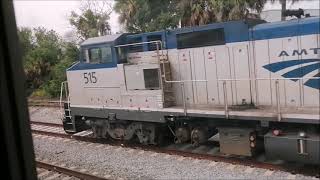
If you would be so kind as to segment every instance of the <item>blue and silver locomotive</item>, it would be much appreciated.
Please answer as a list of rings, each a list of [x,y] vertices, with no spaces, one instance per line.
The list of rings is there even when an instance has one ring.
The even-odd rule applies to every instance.
[[[221,153],[248,156],[252,156],[260,149],[264,149],[268,157],[313,164],[320,164],[320,132],[319,128],[320,78],[320,20],[318,16],[281,22],[263,23],[247,21],[235,21],[185,28],[137,34],[117,34],[87,39],[81,45],[81,54],[80,61],[68,68],[66,85],[67,99],[65,106],[64,127],[67,132],[77,132],[90,127],[96,137],[129,140],[135,139],[144,144],[158,144],[163,137],[173,136],[174,143],[185,143],[197,146],[207,142],[210,137],[217,135]]]

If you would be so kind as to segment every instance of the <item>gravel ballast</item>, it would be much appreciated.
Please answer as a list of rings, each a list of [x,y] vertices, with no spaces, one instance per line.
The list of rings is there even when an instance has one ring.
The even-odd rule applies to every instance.
[[[251,169],[250,167],[241,165],[234,165],[222,162],[216,162],[185,157],[175,155],[171,155],[115,146],[94,143],[90,143],[67,139],[56,138],[39,135],[34,135],[33,137],[35,154],[37,159],[66,164],[69,168],[72,166],[87,170],[91,172],[95,172],[102,176],[106,176],[115,179],[119,178],[128,179],[292,179],[316,179],[316,178],[300,175],[294,175],[287,172],[275,171],[271,171],[257,168]],[[36,121],[56,123],[61,123],[59,108],[37,107],[30,107],[29,111],[32,121]]]
[[[174,155],[170,155],[135,149],[119,147],[119,146],[102,145],[97,143],[86,143],[73,140],[64,142],[64,139],[58,138],[53,138],[46,136],[36,136],[34,139],[35,154],[38,159],[46,159],[50,162],[60,162],[72,166],[84,168],[88,170],[98,172],[103,175],[109,175],[113,178],[136,179],[213,179],[211,178],[225,179],[287,179],[291,178],[296,179],[311,179],[312,177],[291,174],[286,172],[275,171],[271,172],[265,169],[261,169],[255,168],[250,171],[250,167],[239,165],[234,165],[222,162],[214,162],[206,160],[202,160]]]
[[[56,107],[45,107],[35,106],[31,106],[30,108],[29,106],[29,111],[30,121],[44,122],[51,123],[62,124],[61,117],[62,117],[61,110],[60,108]]]

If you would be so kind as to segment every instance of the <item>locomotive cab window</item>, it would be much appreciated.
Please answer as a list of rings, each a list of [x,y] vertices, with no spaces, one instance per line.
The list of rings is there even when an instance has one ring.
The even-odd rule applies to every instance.
[[[91,48],[88,50],[89,56],[89,62],[92,63],[108,63],[112,62],[112,54],[111,47],[94,47],[96,48]]]
[[[132,45],[128,47],[129,51],[129,53],[139,52],[143,52],[143,45],[141,44],[134,44],[136,45]],[[140,43],[142,42],[142,37],[133,37],[135,38],[130,38],[128,42],[129,44]]]
[[[191,48],[207,46],[220,45],[226,44],[225,43],[225,39],[224,30],[223,28],[219,28],[217,29],[207,30],[203,31],[186,33],[178,34],[177,37],[177,47],[178,49]]]
[[[81,53],[82,59],[83,62],[88,63],[89,62],[89,58],[88,49],[84,48],[85,49],[81,49]]]
[[[162,36],[160,35],[151,35],[147,37],[148,42],[155,41],[162,41]],[[157,43],[149,43],[148,46],[148,51],[153,51],[157,50]],[[161,50],[161,47],[159,43],[158,44],[158,50]]]
[[[159,75],[159,69],[157,68],[153,69],[143,69],[144,78],[145,84],[145,88],[148,89],[158,89],[160,88]]]

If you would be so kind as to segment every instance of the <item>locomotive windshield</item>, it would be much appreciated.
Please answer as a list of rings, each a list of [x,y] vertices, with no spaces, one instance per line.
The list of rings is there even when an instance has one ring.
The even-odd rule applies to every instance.
[[[111,47],[106,46],[104,47],[96,47],[88,49],[89,57],[89,63],[107,63],[112,62],[112,54]]]

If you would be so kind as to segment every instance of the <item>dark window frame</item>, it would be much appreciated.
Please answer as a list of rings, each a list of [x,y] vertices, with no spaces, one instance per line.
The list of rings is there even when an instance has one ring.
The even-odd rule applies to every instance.
[[[162,43],[162,36],[161,34],[157,34],[155,35],[151,35],[147,36],[147,40],[148,42],[155,41],[161,41]],[[148,51],[156,51],[157,49],[156,43],[148,43]],[[158,44],[158,50],[161,50],[161,47],[159,43]]]
[[[177,49],[194,48],[198,47],[211,46],[218,45],[222,45],[226,44],[224,28],[219,28],[215,29],[212,29],[200,31],[196,31],[185,33],[178,34],[176,35],[177,45]]]
[[[145,89],[160,89],[160,79],[159,68],[146,68],[148,69],[143,69],[143,73],[145,86]]]
[[[88,51],[89,61],[87,61],[88,63],[93,64],[105,64],[112,63],[113,61],[112,51],[112,47],[110,46],[96,46],[98,47],[93,47],[85,49]],[[109,58],[107,59],[103,59],[102,54],[102,49],[105,48],[109,49],[110,55],[109,53]],[[91,61],[93,60],[92,57],[92,50],[98,50],[98,56],[99,56],[97,61]],[[87,53],[84,53],[85,57],[86,56],[85,54]],[[107,55],[106,57],[108,57]]]
[[[128,48],[128,53],[143,52],[143,44],[139,44],[135,45],[129,45]],[[135,37],[129,38],[128,43],[128,44],[141,43],[142,43],[142,36],[137,36],[139,37]]]

